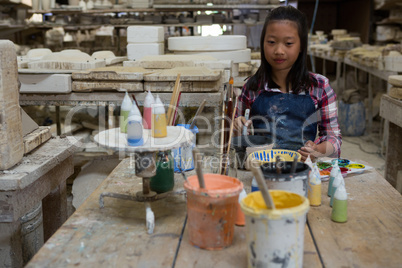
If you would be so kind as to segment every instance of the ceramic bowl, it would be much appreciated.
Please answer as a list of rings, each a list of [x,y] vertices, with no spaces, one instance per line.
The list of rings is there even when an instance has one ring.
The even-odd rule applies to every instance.
[[[276,157],[279,156],[282,162],[283,161],[293,161],[295,155],[298,155],[299,162],[301,160],[301,156],[298,152],[290,150],[274,149],[270,149],[272,150],[263,150],[254,152],[249,155],[248,158],[251,161],[255,159],[256,160],[262,164],[263,163],[276,162]]]

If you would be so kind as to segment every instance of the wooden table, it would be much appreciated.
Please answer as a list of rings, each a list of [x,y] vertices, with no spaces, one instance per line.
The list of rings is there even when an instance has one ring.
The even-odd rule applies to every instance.
[[[64,223],[67,218],[66,180],[74,171],[72,156],[76,148],[74,143],[65,138],[56,137],[49,140],[30,153],[24,156],[20,163],[5,171],[0,171],[0,267],[20,267],[32,257],[46,240]],[[39,233],[36,241],[26,238],[26,234],[37,229]],[[31,217],[32,208],[39,216],[26,226],[23,222]],[[43,214],[43,231],[39,231],[42,220]]]
[[[143,204],[125,200],[114,199],[105,199],[105,208],[99,209],[99,196],[101,192],[107,191],[125,193],[134,193],[141,188],[141,179],[133,176],[129,159],[125,159],[116,168],[73,215],[69,219],[48,241],[27,265],[27,267],[63,267],[67,266],[96,267],[247,267],[245,227],[235,227],[234,243],[224,250],[216,251],[203,250],[190,245],[185,225],[186,207],[184,195],[174,195],[150,204],[155,214],[156,224],[154,234],[148,235],[144,224],[145,212]],[[327,183],[323,183],[323,205],[315,208],[311,207],[305,231],[304,258],[304,267],[348,267],[398,267],[402,261],[402,256],[396,252],[400,247],[402,239],[402,227],[401,211],[402,197],[376,171],[367,171],[365,174],[346,177],[346,185],[349,196],[349,219],[347,223],[335,223],[330,220],[329,200],[326,194]],[[250,189],[252,173],[239,171],[238,176],[245,184],[246,191]],[[179,174],[175,174],[175,190],[182,189],[183,178]]]

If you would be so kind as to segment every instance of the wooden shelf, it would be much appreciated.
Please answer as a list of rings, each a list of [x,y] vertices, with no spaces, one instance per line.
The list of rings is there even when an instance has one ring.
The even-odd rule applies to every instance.
[[[230,11],[236,9],[244,9],[267,10],[272,9],[277,7],[280,5],[215,5],[211,6],[203,5],[154,5],[153,8],[137,8],[99,9],[84,10],[74,9],[62,9],[40,10],[28,10],[28,13],[33,14],[43,14],[47,13],[60,14],[86,14],[109,13],[116,13],[143,12],[166,12],[203,11]]]

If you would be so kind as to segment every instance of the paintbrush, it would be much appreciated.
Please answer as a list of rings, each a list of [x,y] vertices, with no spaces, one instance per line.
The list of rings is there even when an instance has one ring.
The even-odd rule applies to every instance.
[[[298,159],[298,155],[296,154],[292,163],[291,170],[290,174],[291,173],[292,174],[296,172],[297,165]]]
[[[203,110],[204,107],[206,102],[206,99],[204,99],[198,109],[193,119],[191,124],[190,125],[189,129],[192,129],[194,126],[198,116],[200,115]]]
[[[260,190],[266,205],[268,209],[275,209],[275,205],[271,196],[268,190],[268,188],[262,173],[259,163],[254,159],[251,162],[251,170],[253,174],[256,179],[259,189]]]
[[[202,160],[200,156],[201,156],[199,151],[197,147],[193,148],[193,156],[195,167],[195,168],[197,175],[199,183],[200,188],[205,188],[204,178],[203,176],[202,167],[201,162],[202,164]]]
[[[222,100],[222,117],[221,126],[220,149],[220,159],[219,166],[221,169],[222,165],[222,157],[224,152],[225,134],[225,126],[226,124],[225,115],[226,97],[227,99],[226,93],[227,95],[226,89],[226,85],[224,85],[224,89],[222,95],[223,99]],[[222,170],[218,171],[222,174]]]
[[[282,166],[281,168],[282,164],[279,156],[277,156],[276,159],[275,168],[276,166],[276,172],[277,174],[281,174],[282,172]]]
[[[238,104],[238,96],[240,96],[241,92],[241,90],[237,88],[236,88],[235,92],[234,92],[236,96],[235,102],[235,106],[233,111],[232,114],[231,122],[230,126],[228,143],[227,152],[227,157],[229,157],[230,147],[231,146],[231,142],[233,131],[234,123],[234,119],[236,112],[236,111]],[[226,171],[227,167],[229,161],[226,161],[224,171],[224,173],[222,174],[226,175]]]

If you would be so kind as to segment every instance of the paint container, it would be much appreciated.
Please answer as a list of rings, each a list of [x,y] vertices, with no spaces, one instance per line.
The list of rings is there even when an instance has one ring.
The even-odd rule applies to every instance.
[[[128,94],[126,90],[125,96],[123,99],[121,106],[120,113],[120,132],[123,133],[127,133],[127,131],[128,117],[133,104],[133,103]]]
[[[141,114],[136,104],[134,102],[131,109],[127,120],[127,142],[129,146],[139,146],[143,145],[144,142],[143,137],[143,132],[142,119]]]
[[[331,208],[333,206],[334,196],[335,193],[337,189],[344,181],[343,177],[342,176],[340,172],[339,174],[338,172],[337,177],[335,177],[334,181],[331,188],[331,195],[330,204]]]
[[[237,156],[236,158],[238,162],[237,165],[239,169],[245,169],[245,163],[247,159],[246,148],[249,147],[258,147],[263,145],[267,145],[272,143],[272,139],[265,136],[249,135],[241,135],[243,136],[238,136],[233,138],[231,143],[231,147],[235,149]]]
[[[174,161],[174,171],[177,172],[193,170],[194,168],[193,149],[196,145],[196,134],[199,132],[197,127],[195,125],[191,130],[192,134],[193,132],[193,137],[190,144],[179,148],[173,149],[172,150]],[[191,124],[177,124],[177,126],[180,126],[186,128],[184,129],[189,129],[190,125]]]
[[[277,174],[275,165],[270,163],[264,163],[261,167],[265,180],[269,189],[283,190],[293,192],[303,196],[307,198],[307,193],[308,177],[310,172],[310,168],[307,164],[300,162],[297,163],[296,169],[296,173],[291,173],[292,161],[288,161],[286,162],[282,162],[281,174]]]
[[[162,193],[167,192],[173,190],[174,186],[174,171],[173,156],[171,155],[171,151],[165,151],[163,152],[158,152],[156,159],[156,172],[155,176],[151,177],[150,182],[150,189],[158,193]]]
[[[335,164],[334,164],[332,169],[330,173],[329,179],[328,190],[327,194],[330,198],[331,197],[332,191],[332,185],[334,181],[337,176],[337,174],[341,172],[338,165],[338,161],[335,161]]]
[[[157,94],[157,97],[154,105],[152,108],[152,120],[151,124],[152,130],[152,137],[157,138],[162,138],[167,136],[167,124],[166,120],[165,109],[161,100]]]
[[[186,227],[188,231],[190,243],[199,248],[211,250],[217,250],[222,249],[231,245],[233,239],[235,222],[236,220],[239,194],[243,189],[243,183],[237,179],[232,177],[216,174],[204,174],[205,188],[200,189],[197,175],[190,176],[184,185],[187,195],[187,214],[188,218]]]
[[[243,189],[239,195],[237,211],[237,213],[235,225],[238,226],[244,226],[245,224],[245,216],[241,209],[240,204],[242,199],[246,197],[247,195],[246,191]]]
[[[154,105],[155,101],[155,100],[151,92],[149,90],[145,98],[144,103],[143,119],[143,123],[144,129],[151,129],[152,123],[152,106]]]
[[[248,267],[303,267],[303,262],[304,232],[306,220],[306,215],[309,209],[309,202],[307,198],[301,195],[287,191],[275,190],[269,190],[276,207],[275,211],[267,208],[260,191],[251,193],[241,201],[241,208],[246,217],[246,234]]]
[[[344,182],[342,182],[340,186],[337,189],[334,195],[333,208],[332,207],[331,219],[332,221],[342,223],[347,221],[347,195]]]
[[[317,165],[313,163],[311,172],[310,172],[309,176],[309,180],[308,185],[309,183],[308,192],[308,198],[311,206],[320,206],[321,204],[321,187],[322,187],[321,183],[320,174]]]

